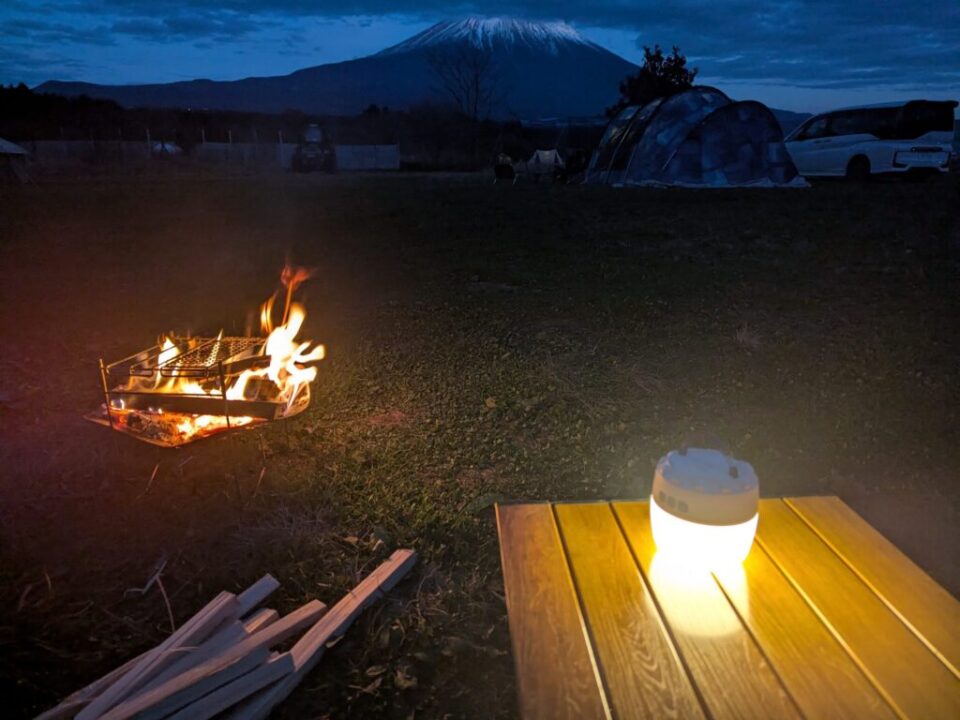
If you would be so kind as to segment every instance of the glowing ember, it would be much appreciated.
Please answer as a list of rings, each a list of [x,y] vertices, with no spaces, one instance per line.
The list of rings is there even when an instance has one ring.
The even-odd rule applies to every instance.
[[[106,408],[90,419],[130,433],[146,441],[165,446],[176,446],[223,431],[296,415],[310,404],[310,384],[318,374],[315,364],[325,356],[325,346],[296,340],[306,315],[304,307],[292,299],[296,288],[312,275],[308,270],[287,265],[280,276],[285,291],[284,310],[280,323],[274,327],[272,315],[277,292],[261,307],[261,323],[265,338],[228,338],[221,333],[215,338],[181,338],[167,335],[155,349],[103,368],[104,389],[109,399],[109,417]],[[129,370],[121,385],[108,390],[108,374],[122,364]]]

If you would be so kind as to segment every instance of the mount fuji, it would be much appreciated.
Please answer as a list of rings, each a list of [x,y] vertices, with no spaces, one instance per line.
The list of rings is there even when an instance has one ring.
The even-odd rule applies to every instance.
[[[229,110],[274,113],[290,109],[325,115],[353,115],[373,104],[403,110],[423,102],[446,102],[439,79],[429,60],[438,53],[480,47],[493,57],[500,100],[491,111],[492,117],[527,119],[550,117],[599,115],[618,98],[618,82],[638,69],[635,65],[585,38],[574,27],[562,22],[537,22],[506,18],[469,18],[439,23],[405,41],[367,57],[303,69],[284,76],[252,77],[234,81],[198,80],[150,85],[102,85],[78,82],[49,81],[37,87],[36,91],[111,99],[127,107],[145,106]]]

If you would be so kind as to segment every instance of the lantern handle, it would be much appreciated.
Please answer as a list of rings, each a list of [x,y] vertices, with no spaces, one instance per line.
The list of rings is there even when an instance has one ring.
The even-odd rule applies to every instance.
[[[713,449],[718,451],[728,460],[728,473],[730,477],[735,479],[739,477],[739,471],[733,460],[729,445],[725,440],[715,433],[708,431],[699,431],[686,435],[678,451],[680,455],[685,455],[690,447],[701,447],[705,449]]]

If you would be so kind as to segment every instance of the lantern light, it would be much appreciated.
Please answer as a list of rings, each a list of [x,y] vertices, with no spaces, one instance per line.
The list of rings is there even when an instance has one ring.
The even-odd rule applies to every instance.
[[[758,479],[752,466],[714,449],[690,448],[670,452],[659,461],[655,473],[650,505],[651,528],[658,555],[673,563],[713,569],[743,562],[751,548],[758,521]]]

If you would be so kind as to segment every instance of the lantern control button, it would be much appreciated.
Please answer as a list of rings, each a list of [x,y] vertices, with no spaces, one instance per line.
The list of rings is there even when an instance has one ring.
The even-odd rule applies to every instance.
[[[664,511],[696,522],[714,525],[731,525],[744,522],[756,515],[759,497],[757,475],[750,464],[713,449],[689,448],[683,453],[674,450],[662,458],[656,468],[652,496]]]

